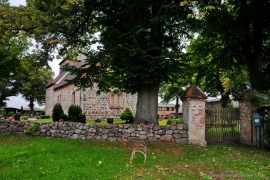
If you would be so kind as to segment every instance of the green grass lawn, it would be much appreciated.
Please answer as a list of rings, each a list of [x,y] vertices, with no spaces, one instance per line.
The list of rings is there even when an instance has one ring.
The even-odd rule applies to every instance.
[[[97,123],[93,120],[86,120],[86,123],[89,124],[107,124],[107,120],[101,120],[101,122],[99,123]],[[39,119],[32,122],[52,122],[52,118],[48,119]],[[113,120],[113,124],[122,124],[126,122],[120,119],[115,119],[117,120]],[[160,122],[159,120],[159,125],[166,125],[167,120],[161,120]]]
[[[177,180],[182,179],[212,179],[230,179],[269,179],[270,173],[270,151],[244,146],[214,145],[210,145],[206,147],[191,145],[182,145],[171,143],[148,143],[147,162],[143,164],[143,155],[138,153],[135,158],[133,164],[129,164],[130,156],[133,143],[127,143],[100,141],[81,140],[24,136],[15,136],[4,134],[0,134],[0,180],[7,180],[17,179],[22,180],[52,179],[56,180],[85,179],[89,180],[96,179],[102,180],[113,179],[145,179],[154,180],[173,179]]]

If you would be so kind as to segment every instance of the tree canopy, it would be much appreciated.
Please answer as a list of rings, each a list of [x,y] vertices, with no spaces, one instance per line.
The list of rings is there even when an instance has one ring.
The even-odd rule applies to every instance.
[[[179,2],[173,0],[165,1],[161,0],[151,1],[117,0],[83,1],[79,0],[75,1],[59,1],[29,0],[26,5],[35,7],[39,11],[46,17],[44,22],[47,32],[45,37],[52,37],[51,41],[56,42],[61,42],[65,53],[69,49],[76,49],[87,57],[85,63],[81,69],[69,68],[69,70],[78,77],[72,81],[81,88],[92,87],[94,83],[97,83],[100,91],[107,92],[113,90],[131,93],[138,93],[138,97],[137,108],[134,123],[144,123],[149,122],[157,125],[157,113],[158,91],[161,82],[167,79],[179,70],[181,63],[181,49],[185,47],[194,19],[188,17],[187,15],[192,12],[191,6],[179,6]],[[97,42],[99,43],[98,50],[94,51],[90,50],[91,45]],[[99,39],[93,38],[94,34],[99,32]]]
[[[20,58],[23,57],[28,48],[29,43],[25,35],[21,32],[15,32],[11,30],[11,24],[9,23],[10,19],[10,11],[9,6],[7,2],[4,1],[0,3],[0,55],[1,59],[0,64],[1,68],[0,75],[0,107],[5,106],[6,104],[5,100],[8,100],[8,97],[17,95],[20,84],[15,78],[16,74],[18,74],[21,68],[20,63]]]
[[[265,83],[267,76],[262,76],[268,68],[269,56],[269,35],[270,20],[269,11],[270,5],[268,1],[264,0],[260,1],[252,0],[230,1],[232,0],[222,1],[213,0],[209,1],[204,0],[202,1],[198,1],[197,7],[199,12],[197,18],[200,19],[201,25],[198,32],[199,36],[192,44],[191,48],[193,52],[200,53],[201,55],[201,59],[205,62],[209,62],[211,60],[210,64],[215,70],[218,65],[216,75],[219,75],[221,67],[223,73],[228,74],[228,70],[236,72],[240,77],[245,69],[248,71],[250,85],[252,89],[261,90],[265,90],[267,86],[264,86],[270,82]],[[243,79],[242,82],[247,83]],[[206,72],[210,73],[212,72],[208,71]]]
[[[149,1],[137,0],[101,0],[97,1],[85,0],[64,0],[58,1],[46,0],[27,0],[27,7],[10,7],[3,1],[0,8],[4,8],[0,15],[4,22],[1,26],[3,33],[2,40],[9,41],[14,35],[26,32],[27,36],[36,39],[39,50],[36,56],[41,65],[47,65],[47,61],[52,59],[50,52],[55,48],[60,48],[60,54],[70,58],[80,52],[87,57],[82,68],[66,67],[76,77],[72,82],[80,88],[87,88],[97,84],[101,92],[118,91],[130,93],[138,93],[137,111],[135,116],[134,123],[149,122],[157,125],[157,113],[158,91],[162,83],[174,84],[186,79],[187,75],[191,76],[189,81],[193,81],[195,76],[197,82],[203,85],[203,90],[214,94],[218,91],[227,98],[230,93],[246,87],[249,81],[251,89],[265,90],[270,87],[268,71],[269,67],[269,50],[270,4],[265,0],[258,1],[254,0],[228,1],[209,0],[193,1],[187,0],[182,2],[171,0],[166,1],[162,0]],[[97,50],[92,50],[91,45],[98,43]],[[191,42],[186,54],[181,52]],[[192,72],[182,71],[183,67],[192,69]],[[98,32],[99,38],[94,37]]]
[[[45,82],[47,83],[52,77],[52,72],[44,69],[46,65],[48,66],[47,62],[50,58],[44,58],[45,53],[42,49],[34,51],[30,49],[33,48],[32,39],[36,33],[38,25],[34,19],[38,17],[33,8],[22,6],[10,6],[8,2],[4,0],[0,2],[0,55],[1,59],[0,63],[1,67],[0,76],[0,87],[1,91],[0,96],[0,106],[4,106],[6,105],[5,101],[11,96],[15,96],[21,93],[25,99],[30,101],[30,106],[33,110],[33,104],[26,92],[26,86],[32,86],[27,90],[32,91],[31,96],[41,104],[44,102],[45,96]],[[35,56],[35,67],[34,63],[26,65],[24,59],[28,59],[26,58]],[[33,73],[36,69],[39,73]],[[44,74],[40,73],[42,70]]]
[[[16,80],[20,82],[19,92],[25,100],[29,101],[29,106],[32,112],[34,109],[34,101],[36,101],[39,105],[43,105],[45,102],[45,96],[46,92],[45,88],[48,83],[52,81],[53,74],[54,73],[50,70],[39,64],[41,63],[36,59],[36,54],[31,54],[27,56],[26,56],[22,59],[21,60],[21,68],[22,66],[21,72],[17,75]]]

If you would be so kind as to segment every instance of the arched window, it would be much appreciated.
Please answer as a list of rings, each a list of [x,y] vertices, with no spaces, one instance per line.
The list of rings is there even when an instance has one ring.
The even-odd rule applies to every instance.
[[[57,96],[57,103],[60,103],[61,105],[61,94]]]
[[[73,91],[72,96],[72,104],[75,104],[76,100],[75,102],[76,99],[75,98],[75,91]]]
[[[110,108],[123,108],[123,93],[111,93],[110,96]]]

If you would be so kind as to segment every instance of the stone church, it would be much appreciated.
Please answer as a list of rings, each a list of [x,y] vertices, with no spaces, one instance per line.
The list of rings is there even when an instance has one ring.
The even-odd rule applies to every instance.
[[[64,60],[60,62],[60,72],[58,76],[46,86],[45,113],[51,116],[53,108],[56,103],[60,103],[61,104],[65,114],[68,114],[68,109],[70,105],[75,104],[81,106],[82,110],[86,115],[86,119],[94,120],[98,119],[105,119],[110,118],[119,119],[121,114],[126,108],[130,108],[130,109],[135,115],[137,99],[137,94],[133,94],[119,93],[115,94],[111,92],[109,93],[102,93],[99,95],[95,94],[98,90],[96,85],[92,89],[88,88],[84,90],[80,90],[73,84],[69,84],[65,81],[75,77],[69,73],[62,70],[62,67],[69,63],[69,64],[80,68],[83,63],[85,58],[83,55],[79,55],[77,61]]]

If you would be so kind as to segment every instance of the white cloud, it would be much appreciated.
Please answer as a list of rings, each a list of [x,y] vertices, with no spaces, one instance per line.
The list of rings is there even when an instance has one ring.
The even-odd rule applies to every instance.
[[[22,107],[20,106],[26,107],[30,107],[28,106],[29,104],[30,103],[25,100],[19,95],[18,96],[14,96],[8,97],[9,99],[9,101],[7,101],[7,107],[12,107],[20,109]],[[34,103],[34,108],[43,108],[41,109],[45,108],[44,106],[40,106],[36,103]]]
[[[22,5],[26,5],[26,1],[24,0],[9,0],[10,5],[17,6]]]
[[[59,75],[59,67],[60,69],[59,64],[61,61],[62,60],[54,59],[53,61],[49,62],[48,63],[50,67],[51,67],[53,72],[54,72],[54,78]]]

